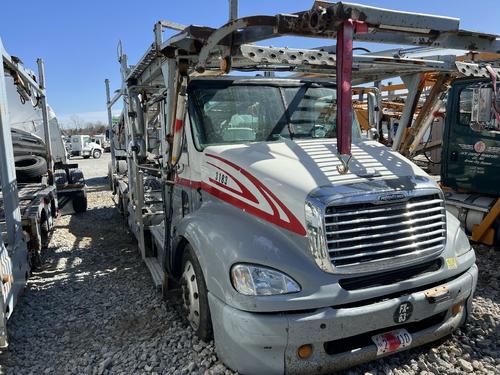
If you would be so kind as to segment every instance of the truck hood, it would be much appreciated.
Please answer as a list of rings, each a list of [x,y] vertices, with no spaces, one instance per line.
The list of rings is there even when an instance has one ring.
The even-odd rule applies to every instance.
[[[348,173],[343,174],[337,169],[343,165],[337,156],[336,139],[283,141],[267,143],[255,143],[243,145],[232,145],[210,146],[204,150],[201,173],[202,185],[207,192],[254,215],[298,234],[305,235],[305,216],[304,205],[307,197],[313,195],[317,198],[327,201],[340,196],[372,193],[388,191],[417,189],[420,185],[427,187],[438,187],[435,183],[427,177],[425,172],[399,154],[374,141],[359,142],[352,145],[352,156],[348,163],[349,169]]]

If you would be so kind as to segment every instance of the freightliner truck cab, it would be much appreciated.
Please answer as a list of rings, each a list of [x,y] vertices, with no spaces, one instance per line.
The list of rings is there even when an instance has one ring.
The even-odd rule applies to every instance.
[[[357,121],[353,120],[353,145],[347,173],[341,173],[342,164],[336,156],[336,90],[332,82],[257,78],[191,79],[187,92],[188,99],[184,142],[177,166],[176,181],[172,191],[170,222],[173,244],[167,273],[180,281],[187,319],[200,337],[207,340],[214,334],[218,354],[227,365],[243,373],[326,372],[346,367],[437,339],[463,324],[470,309],[477,278],[474,253],[457,220],[445,210],[442,191],[422,170],[397,153],[362,136]]]
[[[234,18],[219,29],[160,21],[155,26],[155,39],[138,63],[129,67],[126,55],[119,50],[123,86],[112,99],[107,82],[107,103],[110,128],[112,124],[111,107],[123,96],[123,127],[109,137],[120,139],[127,156],[127,174],[118,173],[115,157],[111,167],[120,204],[157,287],[180,289],[186,319],[201,340],[214,338],[217,354],[226,365],[242,374],[327,373],[440,339],[461,326],[469,315],[478,274],[474,252],[457,219],[446,211],[442,189],[425,172],[396,152],[362,135],[356,118],[352,118],[352,83],[368,82],[425,69],[441,69],[444,62],[405,58],[401,56],[353,56],[352,39],[463,49],[472,44],[483,51],[497,48],[497,40],[482,34],[461,31],[457,19],[381,9],[354,4],[318,2],[302,13]],[[285,35],[337,38],[336,50],[262,47],[252,43]],[[286,78],[228,76],[231,71],[282,71],[296,73]],[[175,29],[177,34],[164,41],[163,30]],[[305,74],[335,78],[300,79]]]

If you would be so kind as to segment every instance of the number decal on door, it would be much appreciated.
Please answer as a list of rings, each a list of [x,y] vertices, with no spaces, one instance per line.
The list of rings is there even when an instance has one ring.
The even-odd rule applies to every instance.
[[[226,185],[227,185],[228,177],[227,175],[221,173],[216,171],[215,174],[215,180],[220,183]]]

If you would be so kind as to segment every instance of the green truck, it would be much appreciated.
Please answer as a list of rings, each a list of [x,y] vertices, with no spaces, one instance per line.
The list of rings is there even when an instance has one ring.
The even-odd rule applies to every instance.
[[[496,94],[499,90],[496,80],[498,73],[490,78],[472,78],[458,79],[453,82],[448,95],[442,154],[441,175],[442,184],[451,189],[446,194],[447,207],[454,215],[458,217],[473,240],[490,245],[500,244],[500,125],[498,121],[500,104]]]

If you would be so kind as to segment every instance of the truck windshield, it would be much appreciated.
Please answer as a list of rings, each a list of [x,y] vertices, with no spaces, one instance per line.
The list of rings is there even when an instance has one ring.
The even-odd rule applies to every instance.
[[[282,138],[302,139],[307,138],[336,138],[336,91],[334,87],[328,87],[310,83],[298,86],[284,87],[257,85],[199,86],[197,85],[189,91],[189,106],[196,146],[200,148],[214,144],[223,144],[270,141],[278,140]],[[359,125],[354,116],[353,121],[353,138],[361,138]]]

